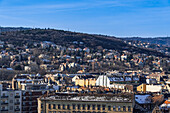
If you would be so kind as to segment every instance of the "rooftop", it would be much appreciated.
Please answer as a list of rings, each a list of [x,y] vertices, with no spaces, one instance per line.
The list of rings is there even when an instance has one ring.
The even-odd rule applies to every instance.
[[[88,95],[84,94],[68,93],[59,93],[51,96],[43,97],[42,96],[41,100],[62,100],[77,101],[88,101],[105,102],[103,101],[112,102],[132,102],[132,98],[133,96],[129,94],[130,95],[111,95],[107,94],[101,95],[100,94],[96,95]]]
[[[151,95],[145,94],[147,95],[135,95],[135,100],[140,104],[152,103],[151,102]]]

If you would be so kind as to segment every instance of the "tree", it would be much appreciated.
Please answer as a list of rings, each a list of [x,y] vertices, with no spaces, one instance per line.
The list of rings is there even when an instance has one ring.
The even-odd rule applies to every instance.
[[[22,69],[21,65],[16,65],[15,67],[14,65],[14,70],[22,70]]]

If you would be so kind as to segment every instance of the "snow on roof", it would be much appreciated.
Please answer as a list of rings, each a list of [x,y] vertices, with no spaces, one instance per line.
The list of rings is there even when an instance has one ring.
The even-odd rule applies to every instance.
[[[130,77],[125,77],[125,81],[132,81],[132,78]]]
[[[28,79],[26,79],[15,79],[18,81],[24,81]]]
[[[110,81],[124,81],[123,77],[108,77]]]
[[[161,108],[170,108],[170,104],[163,104],[162,103]]]
[[[150,98],[149,99],[150,95],[135,95],[135,101],[139,103],[140,104],[142,104],[151,103],[151,99]]]
[[[14,70],[11,68],[5,68],[8,70]]]
[[[137,77],[133,77],[133,80],[138,81],[139,81],[139,78]]]
[[[45,97],[41,99],[54,100],[65,100],[80,101],[107,101],[122,102],[126,102],[124,101],[128,102],[131,102],[131,99],[129,98],[124,98],[126,97],[122,98],[124,97],[114,96],[64,96],[54,95],[56,96]]]

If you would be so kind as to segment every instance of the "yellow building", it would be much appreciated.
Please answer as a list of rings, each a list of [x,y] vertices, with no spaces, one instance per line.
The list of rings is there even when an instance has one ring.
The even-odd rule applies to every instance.
[[[137,87],[137,91],[140,92],[146,93],[146,84],[142,84]]]
[[[50,96],[42,97],[38,98],[38,113],[100,113],[132,113],[134,105],[133,96],[132,94],[126,95],[104,95],[86,95],[71,93],[73,94],[64,93],[62,94],[60,93]]]
[[[78,86],[79,85],[80,86],[84,86],[88,87],[91,86],[95,86],[96,84],[96,79],[94,78],[91,78],[87,79],[76,79],[75,81],[75,85]]]
[[[163,88],[165,90],[169,90],[168,89],[167,87],[160,84],[156,85],[150,84],[152,85],[148,84],[147,85],[145,84],[141,84],[141,85],[137,87],[137,91],[139,92],[148,93],[146,92],[158,93],[162,92]]]

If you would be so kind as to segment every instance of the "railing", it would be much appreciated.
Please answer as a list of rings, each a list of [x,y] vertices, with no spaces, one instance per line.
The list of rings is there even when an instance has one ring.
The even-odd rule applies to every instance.
[[[8,109],[1,109],[1,111],[8,111]]]
[[[8,96],[1,96],[1,98],[8,98]]]
[[[15,111],[20,111],[20,108],[16,108]]]
[[[2,105],[8,104],[8,102],[1,102],[1,106]]]
[[[20,98],[20,95],[16,95],[15,98]]]
[[[20,102],[15,102],[15,106],[16,105],[20,104]]]

